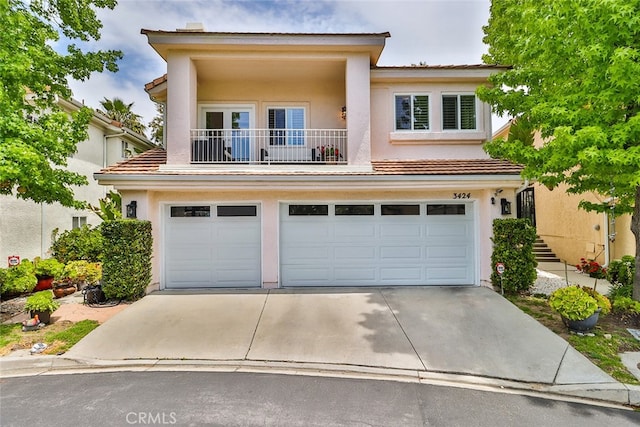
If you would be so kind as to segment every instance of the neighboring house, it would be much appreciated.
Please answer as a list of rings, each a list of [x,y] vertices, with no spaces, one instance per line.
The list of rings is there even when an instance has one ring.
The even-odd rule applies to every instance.
[[[587,193],[578,195],[567,193],[565,184],[552,190],[533,182],[529,187],[517,195],[516,212],[519,217],[529,217],[536,227],[539,236],[560,259],[572,265],[578,264],[581,258],[597,261],[602,264],[608,264],[610,260],[619,259],[625,255],[635,255],[635,238],[630,229],[631,215],[625,215],[614,219],[604,213],[588,212],[577,207],[580,201],[585,200],[596,203],[604,201],[610,196]],[[511,125],[511,121],[494,133],[493,138],[508,138]],[[534,136],[534,144],[539,147],[544,143],[538,131]]]
[[[61,232],[87,224],[96,225],[101,221],[93,212],[72,209],[56,204],[41,204],[8,196],[0,196],[0,260],[6,261],[8,256],[17,255],[22,258],[47,257],[50,248],[52,231],[57,229]],[[76,155],[68,159],[68,169],[88,177],[89,185],[79,187],[74,190],[76,198],[97,205],[99,200],[111,189],[100,185],[93,178],[94,173],[107,166],[123,160],[135,154],[156,146],[144,136],[137,134],[106,117],[96,112],[88,127],[88,140],[78,143]],[[84,106],[75,100],[60,100],[59,104],[64,111],[71,112]]]
[[[229,287],[451,285],[478,285],[490,279],[492,220],[503,217],[522,182],[519,166],[487,157],[481,146],[491,137],[491,110],[473,94],[499,67],[480,65],[387,67],[376,66],[389,34],[297,34],[217,33],[193,29],[170,31],[141,30],[151,45],[167,63],[167,74],[145,85],[151,99],[166,104],[166,150],[158,148],[95,174],[101,184],[114,186],[123,196],[123,204],[137,204],[137,217],[153,223],[154,252],[153,263],[154,282],[162,289]]]

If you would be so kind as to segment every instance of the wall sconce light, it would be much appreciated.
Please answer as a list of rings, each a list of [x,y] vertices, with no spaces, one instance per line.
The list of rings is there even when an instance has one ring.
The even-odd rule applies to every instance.
[[[496,201],[495,202],[495,197],[491,197],[491,204],[494,205],[495,205]]]
[[[511,213],[511,202],[504,198],[501,198],[501,211],[502,215],[510,215]]]
[[[347,112],[346,106],[343,106],[341,109],[341,118],[344,120],[346,120]]]
[[[131,201],[130,203],[126,205],[126,217],[129,218],[137,218],[137,201]]]

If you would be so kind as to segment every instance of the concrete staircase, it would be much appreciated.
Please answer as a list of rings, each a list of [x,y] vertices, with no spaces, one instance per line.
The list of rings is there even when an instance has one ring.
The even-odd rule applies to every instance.
[[[535,255],[537,262],[560,262],[560,260],[540,237],[537,237],[536,242],[535,240],[533,251]]]

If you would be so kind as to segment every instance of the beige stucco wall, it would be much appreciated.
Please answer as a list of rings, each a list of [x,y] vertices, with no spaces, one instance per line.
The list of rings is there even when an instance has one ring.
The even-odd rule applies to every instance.
[[[372,83],[371,94],[372,158],[377,160],[388,159],[439,159],[489,158],[482,148],[482,143],[491,137],[491,126],[487,119],[490,115],[489,107],[478,100],[476,105],[477,127],[475,131],[442,131],[441,98],[443,93],[474,93],[478,85],[474,83],[449,83],[435,82],[433,83]],[[429,95],[430,109],[430,129],[426,132],[398,132],[394,131],[395,123],[394,98],[396,94],[422,94]]]
[[[601,202],[603,198],[593,194],[574,195],[566,192],[566,186],[561,186],[551,191],[540,185],[535,185],[536,215],[536,224],[539,235],[559,257],[570,264],[577,264],[581,258],[594,259],[601,263],[606,262],[606,239],[607,227],[605,215],[601,213],[589,212],[578,208],[578,204],[582,199],[594,202]],[[610,242],[610,259],[619,259],[622,255],[635,255],[635,241],[630,230],[630,215],[616,219],[615,226],[616,237],[614,242]]]
[[[448,189],[381,189],[375,190],[363,188],[357,189],[330,189],[319,185],[312,189],[296,189],[283,185],[281,190],[272,188],[263,190],[258,188],[250,189],[229,188],[228,190],[168,191],[133,191],[121,190],[124,205],[136,199],[138,207],[138,218],[149,220],[153,223],[154,252],[153,261],[153,283],[158,284],[162,281],[163,261],[163,224],[164,206],[175,203],[219,203],[239,201],[257,203],[261,205],[262,236],[262,279],[264,287],[275,287],[279,282],[279,204],[297,201],[337,201],[342,200],[359,201],[379,201],[383,200],[396,201],[423,201],[428,200],[451,201],[453,192],[463,191],[472,193],[469,201],[474,203],[476,225],[477,253],[477,284],[488,284],[491,271],[490,258],[492,249],[491,236],[491,226],[493,219],[502,217],[499,204],[491,205],[492,190],[465,189],[465,185],[461,183],[459,187]],[[506,189],[503,195],[513,201],[515,189]]]

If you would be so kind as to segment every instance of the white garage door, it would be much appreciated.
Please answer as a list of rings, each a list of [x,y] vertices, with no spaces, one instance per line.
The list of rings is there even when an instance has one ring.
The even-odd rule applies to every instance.
[[[398,203],[341,203],[283,204],[281,208],[281,273],[283,286],[363,286],[416,285],[470,285],[475,283],[475,256],[473,203],[416,202]]]
[[[224,205],[168,206],[166,211],[165,234],[165,287],[170,289],[183,288],[226,287],[259,287],[261,283],[261,272],[260,213],[259,206],[255,205]]]

